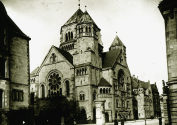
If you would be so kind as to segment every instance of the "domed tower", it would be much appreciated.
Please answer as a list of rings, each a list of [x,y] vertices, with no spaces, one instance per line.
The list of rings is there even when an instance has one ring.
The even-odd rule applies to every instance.
[[[164,0],[159,4],[159,8],[163,17],[165,22],[166,40],[166,48],[167,60],[168,76],[168,80],[167,84],[169,87],[169,99],[170,107],[171,121],[172,125],[176,125],[177,123],[177,102],[176,104],[177,96],[177,1],[175,0]]]

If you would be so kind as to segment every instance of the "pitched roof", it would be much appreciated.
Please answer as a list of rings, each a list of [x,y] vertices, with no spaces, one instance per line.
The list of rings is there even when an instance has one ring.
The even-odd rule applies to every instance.
[[[54,46],[59,52],[60,53],[72,64],[73,64],[73,56],[68,52],[59,48],[55,46]]]
[[[160,11],[162,12],[169,9],[173,9],[173,8],[177,7],[177,1],[175,0],[164,0],[160,2],[159,7]]]
[[[88,13],[86,10],[80,19],[79,23],[80,22],[87,23],[94,23],[93,19],[91,17]]]
[[[132,85],[133,89],[144,88],[144,89],[148,89],[150,85],[150,83],[149,82],[145,82],[138,79],[134,77],[132,77]]]
[[[113,49],[115,50],[111,50],[107,52],[103,53],[103,54],[102,58],[103,56],[102,61],[103,65],[102,63],[103,68],[113,67],[113,66],[115,63],[117,59],[121,52],[121,50],[119,49]]]
[[[103,78],[101,78],[99,83],[98,86],[101,87],[113,87],[111,85],[108,81]]]
[[[30,74],[30,76],[34,76],[37,75],[37,70],[38,72],[39,67],[35,68]]]
[[[113,41],[110,47],[121,46],[125,46],[122,42],[117,35],[116,36]]]
[[[140,83],[140,87],[146,89],[148,89],[149,85],[149,84],[150,83],[146,82],[141,81]]]
[[[80,9],[78,9],[69,19],[64,25],[69,25],[67,24],[75,23],[79,22],[80,19],[83,14],[82,10]]]
[[[98,27],[94,21],[91,17],[89,13],[86,11],[85,11],[80,19],[80,21],[78,22],[83,23],[92,23],[96,25]]]
[[[22,32],[20,28],[16,25],[12,19],[7,15],[6,10],[2,2],[0,0],[0,14],[1,12],[0,17],[0,21],[5,27],[6,29],[7,27],[8,31],[15,35],[22,37],[28,40],[30,40],[30,38]]]

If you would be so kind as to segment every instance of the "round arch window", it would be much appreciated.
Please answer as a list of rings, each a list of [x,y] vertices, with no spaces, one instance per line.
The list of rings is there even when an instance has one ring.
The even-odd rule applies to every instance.
[[[48,78],[49,86],[49,96],[58,95],[56,94],[62,93],[59,91],[63,91],[59,88],[61,88],[61,76],[57,73],[54,73],[50,74]]]
[[[123,88],[124,82],[124,74],[123,70],[119,70],[118,75],[118,84],[122,86]]]

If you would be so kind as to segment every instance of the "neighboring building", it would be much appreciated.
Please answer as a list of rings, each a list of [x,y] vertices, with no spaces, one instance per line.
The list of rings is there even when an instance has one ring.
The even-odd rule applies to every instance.
[[[0,53],[0,101],[1,117],[3,113],[7,113],[10,111],[17,111],[20,109],[27,109],[29,105],[29,89],[30,85],[29,58],[29,42],[30,38],[23,33],[12,20],[7,14],[6,10],[4,6],[0,0]]]
[[[161,113],[161,117],[164,118],[164,109],[163,100],[163,96],[161,94],[160,99],[160,103]]]
[[[169,87],[169,93],[167,93],[169,99],[170,105],[170,113],[169,113],[171,118],[169,122],[170,124],[175,125],[177,124],[177,102],[176,104],[177,96],[177,24],[177,2],[176,0],[164,0],[159,4],[159,8],[163,17],[165,22],[166,40],[166,50],[167,60],[168,76],[168,80],[167,84]]]
[[[157,118],[161,117],[161,112],[160,101],[160,97],[156,83],[155,84],[151,84],[152,93],[153,99],[153,103],[154,113],[154,117]]]
[[[153,98],[151,86],[150,82],[146,82],[142,81],[137,78],[136,79],[133,75],[132,79],[133,95],[133,99],[134,97],[133,101],[134,105],[133,104],[134,111],[134,115],[135,119],[136,119],[153,118],[154,116]]]
[[[52,97],[56,95],[61,95],[66,96],[68,100],[74,99],[78,101],[81,108],[86,112],[87,116],[87,120],[93,120],[95,117],[95,100],[105,100],[106,120],[111,121],[122,118],[129,119],[133,119],[132,99],[131,90],[131,77],[129,69],[126,60],[126,48],[117,36],[115,38],[108,52],[103,52],[103,47],[101,39],[100,29],[93,20],[86,10],[84,13],[81,9],[78,9],[66,23],[61,27],[60,36],[60,44],[59,48],[54,46],[51,47],[48,53],[39,68],[35,69],[35,70],[31,75],[31,91],[34,92],[37,97],[41,98]]]

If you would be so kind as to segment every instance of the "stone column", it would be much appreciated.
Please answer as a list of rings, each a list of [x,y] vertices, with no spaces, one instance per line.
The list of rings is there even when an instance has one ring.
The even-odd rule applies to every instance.
[[[105,109],[104,105],[105,101],[95,101],[96,109],[96,125],[105,125]]]
[[[177,125],[177,17],[177,4],[176,0],[164,0],[159,4],[159,8],[164,19],[165,23],[166,42],[166,48],[167,62],[168,76],[168,80],[167,84],[169,88],[168,96],[170,113],[169,112],[168,118],[171,117],[171,119],[169,119],[169,123],[172,125]]]

